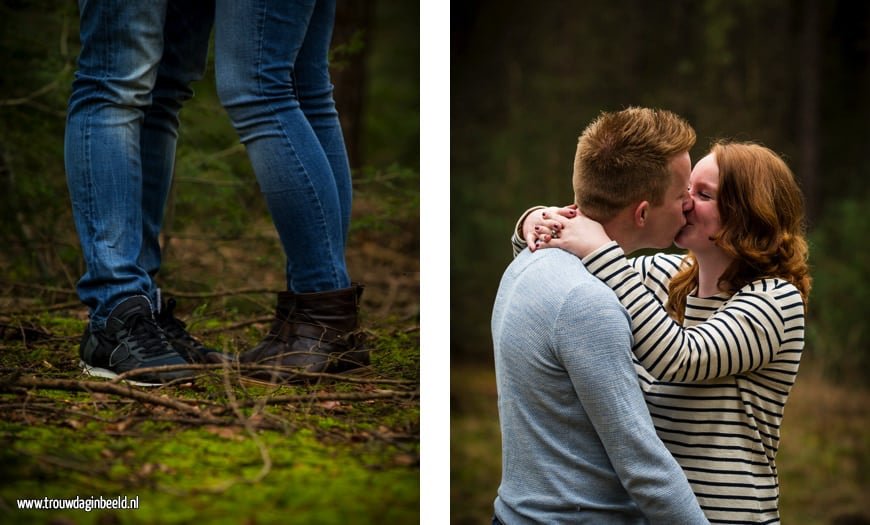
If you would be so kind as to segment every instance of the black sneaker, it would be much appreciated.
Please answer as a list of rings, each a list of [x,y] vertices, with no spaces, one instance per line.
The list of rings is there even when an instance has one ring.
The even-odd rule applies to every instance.
[[[170,298],[160,309],[155,317],[158,324],[175,350],[189,363],[218,363],[231,361],[229,357],[215,349],[207,347],[192,336],[186,329],[186,323],[175,317],[173,312],[176,306],[175,298]]]
[[[92,331],[89,325],[86,329],[80,346],[81,366],[86,374],[97,377],[114,378],[127,371],[149,367],[188,364],[172,347],[152,315],[149,301],[140,295],[127,299],[113,309],[107,321],[105,329],[101,331]],[[191,370],[181,370],[133,376],[128,382],[135,385],[146,386],[159,385],[173,380],[193,377]]]

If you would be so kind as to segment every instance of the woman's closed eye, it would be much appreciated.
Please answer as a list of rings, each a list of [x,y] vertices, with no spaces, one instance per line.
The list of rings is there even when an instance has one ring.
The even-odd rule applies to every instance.
[[[696,198],[699,198],[705,200],[710,200],[714,198],[713,193],[707,190],[690,190],[690,195]]]

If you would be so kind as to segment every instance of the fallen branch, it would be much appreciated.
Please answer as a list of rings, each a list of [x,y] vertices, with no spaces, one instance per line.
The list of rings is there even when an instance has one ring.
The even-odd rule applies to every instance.
[[[84,307],[80,301],[77,300],[73,301],[46,306],[30,307],[15,311],[3,312],[6,315],[13,316],[27,314],[40,313]]]
[[[261,324],[270,322],[274,320],[274,316],[270,316],[266,317],[261,317],[239,322],[222,327],[207,329],[199,331],[199,334],[206,335],[234,330],[256,324]]]
[[[39,378],[31,376],[21,376],[11,378],[7,381],[0,382],[0,389],[5,391],[19,387],[55,390],[93,392],[112,394],[132,399],[146,403],[160,406],[199,416],[203,415],[199,408],[172,398],[153,395],[133,388],[127,385],[120,385],[108,382],[85,381],[65,379],[57,379]]]
[[[271,405],[278,404],[308,402],[345,401],[368,401],[390,399],[414,399],[419,398],[419,391],[377,391],[375,392],[345,392],[337,393],[325,392],[297,395],[271,396],[258,400],[253,400],[239,403],[239,407],[245,407],[254,406],[265,401],[265,404]]]
[[[208,292],[184,292],[173,290],[164,289],[163,294],[168,297],[170,296],[174,297],[194,299],[213,298],[239,295],[256,294],[276,294],[279,290],[260,288],[246,288],[244,289],[231,290]]]
[[[11,281],[0,279],[0,285],[16,288],[22,288],[42,291],[46,292],[59,293],[67,295],[76,295],[77,293],[75,289],[52,286],[16,281]]]
[[[280,367],[273,365],[229,363],[225,364],[200,364],[166,365],[155,367],[141,368],[122,373],[111,381],[114,383],[145,374],[154,374],[184,370],[207,371],[220,371],[228,369],[235,372],[264,370],[291,373],[301,378],[316,379],[329,379],[344,382],[362,384],[382,384],[405,385],[416,385],[417,381],[407,380],[376,378],[365,378],[356,376],[340,374],[304,372],[292,367]]]
[[[215,487],[212,487],[212,491],[222,492],[227,490],[237,483],[241,483],[256,484],[263,480],[271,470],[272,466],[271,456],[264,442],[260,439],[252,422],[255,416],[246,416],[242,412],[233,388],[231,384],[228,369],[224,369],[223,381],[226,394],[227,394],[231,409],[243,426],[259,450],[263,464],[259,472],[252,478],[247,478],[241,477],[236,480],[230,480]]]
[[[30,340],[42,340],[51,338],[52,334],[35,326],[25,326],[20,321],[16,324],[0,322],[0,340],[19,339],[26,343]]]
[[[109,419],[93,414],[85,412],[66,406],[55,403],[42,402],[38,403],[27,401],[22,402],[0,403],[0,413],[7,411],[19,411],[23,413],[36,412],[43,412],[55,415],[72,415],[91,419],[105,423],[114,423],[118,421]]]

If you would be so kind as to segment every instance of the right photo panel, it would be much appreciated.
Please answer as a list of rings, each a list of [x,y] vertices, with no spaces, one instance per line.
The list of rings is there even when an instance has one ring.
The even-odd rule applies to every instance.
[[[866,155],[870,100],[870,6],[840,0],[692,1],[499,2],[480,0],[450,4],[450,343],[451,521],[454,525],[557,523],[870,523],[863,497],[870,491],[867,477],[870,335],[863,317],[870,306],[870,262],[862,245],[870,227],[870,161]]]

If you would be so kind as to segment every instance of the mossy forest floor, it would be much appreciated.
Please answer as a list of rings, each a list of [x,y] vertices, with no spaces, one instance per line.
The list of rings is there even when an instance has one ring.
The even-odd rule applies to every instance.
[[[419,349],[417,260],[402,248],[361,238],[348,251],[352,274],[369,285],[363,297],[363,324],[368,333],[372,364],[363,374],[344,378],[319,378],[306,385],[277,387],[257,386],[240,381],[238,370],[214,368],[200,371],[194,381],[158,388],[139,388],[82,376],[78,368],[78,341],[86,323],[86,313],[69,287],[50,287],[7,280],[0,284],[0,523],[226,523],[255,524],[278,523],[417,523],[419,519]],[[279,257],[264,257],[262,253],[276,253],[275,237],[265,233],[267,250],[240,243],[197,250],[197,240],[171,239],[174,262],[165,267],[179,304],[179,315],[205,343],[232,353],[252,347],[266,331],[274,298],[262,289],[278,289],[281,278]],[[139,498],[136,510],[18,510],[18,499],[124,498]],[[186,279],[202,269],[224,276],[218,284]]]

